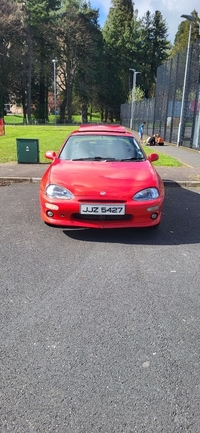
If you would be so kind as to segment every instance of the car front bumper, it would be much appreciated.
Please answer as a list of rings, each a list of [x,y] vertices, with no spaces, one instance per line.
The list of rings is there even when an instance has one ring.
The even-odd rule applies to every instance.
[[[63,227],[72,227],[95,228],[103,229],[114,228],[139,227],[149,227],[158,225],[161,221],[164,196],[161,196],[157,199],[144,202],[138,202],[131,200],[123,203],[125,206],[125,215],[82,215],[80,212],[80,204],[83,203],[83,199],[79,200],[75,199],[68,201],[50,200],[45,196],[40,198],[41,208],[41,217],[43,221],[51,225]],[[98,203],[95,199],[93,203]],[[101,204],[105,204],[105,202],[100,202]],[[84,202],[87,203],[87,199]],[[114,206],[113,201],[112,204]]]

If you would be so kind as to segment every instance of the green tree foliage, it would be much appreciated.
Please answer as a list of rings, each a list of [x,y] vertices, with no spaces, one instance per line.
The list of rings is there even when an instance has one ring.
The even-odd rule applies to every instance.
[[[136,68],[137,62],[136,57],[138,37],[137,32],[138,32],[137,11],[134,11],[132,0],[113,0],[108,16],[108,18],[102,31],[105,45],[106,78],[105,105],[107,108],[112,121],[113,119],[113,114],[119,118],[119,105],[127,99],[129,88],[129,83],[128,79],[129,75],[129,68]]]
[[[141,73],[137,75],[138,95],[153,96],[157,68],[166,60],[168,55],[167,27],[159,10],[152,15],[148,11],[141,21],[138,17],[138,10],[135,10],[133,0],[112,0],[107,20],[102,30],[98,24],[99,14],[98,10],[91,8],[90,2],[86,0],[0,0],[0,65],[0,80],[6,100],[13,98],[23,106],[25,122],[27,115],[30,123],[33,110],[37,119],[43,121],[48,119],[48,96],[50,91],[53,95],[53,59],[57,57],[57,85],[58,93],[57,98],[60,108],[60,121],[64,121],[66,117],[71,121],[75,102],[83,121],[87,121],[88,106],[101,110],[103,120],[119,119],[120,105],[128,100],[132,83],[130,69],[134,69]]]
[[[137,85],[140,87],[146,98],[152,97],[154,93],[157,67],[161,65],[168,57],[169,42],[167,39],[167,25],[160,12],[156,11],[153,15],[148,11],[141,21],[138,18],[138,10],[135,11],[131,0],[113,0],[106,24],[103,29],[103,33],[107,55],[110,63],[108,80],[109,82],[109,92],[107,96],[107,103],[111,102],[118,106],[126,100],[127,100],[130,89],[128,87],[128,71],[131,68],[141,73],[137,75]]]
[[[19,42],[21,38],[22,34],[21,9],[17,3],[10,0],[0,0],[0,91],[3,102],[9,102],[12,98],[15,93],[16,85],[15,86],[17,73],[16,66],[19,62],[19,58],[21,57],[21,50]]]
[[[144,16],[141,22],[140,33],[140,44],[139,42],[137,57],[138,55],[138,64],[140,68],[141,74],[141,88],[144,92],[146,98],[152,97],[154,93],[156,77],[156,72],[158,67],[167,60],[168,56],[168,49],[170,44],[167,38],[167,26],[165,20],[163,20],[161,13],[157,10],[153,15],[148,11]]]
[[[101,76],[101,60],[103,48],[103,44],[102,35],[99,28],[98,23],[98,12],[85,5],[84,9],[81,13],[81,18],[84,24],[85,33],[83,34],[85,35],[83,43],[80,45],[81,51],[78,56],[78,60],[77,75],[75,85],[75,93],[79,96],[81,104],[82,112],[82,121],[87,121],[87,117],[88,105],[94,103],[100,93],[101,83],[102,85]]]
[[[82,120],[86,123],[88,106],[96,96],[98,92],[98,76],[100,69],[100,63],[102,48],[102,37],[98,23],[98,12],[86,4],[74,0],[73,2],[66,2],[62,9],[62,13],[58,21],[58,31],[57,35],[59,40],[59,58],[58,73],[59,77],[58,81],[58,85],[62,93],[61,113],[60,111],[61,121],[64,120],[66,109],[69,121],[72,117],[72,101],[74,93],[78,98],[81,109]]]
[[[27,0],[23,3],[24,19],[24,23],[26,30],[27,38],[26,42],[28,61],[28,111],[30,111],[30,107],[31,101],[35,108],[35,116],[39,121],[43,121],[48,118],[48,96],[50,67],[52,66],[52,54],[54,47],[55,36],[52,27],[53,27],[54,19],[56,19],[56,12],[61,6],[60,0]],[[30,112],[28,116],[30,121]]]

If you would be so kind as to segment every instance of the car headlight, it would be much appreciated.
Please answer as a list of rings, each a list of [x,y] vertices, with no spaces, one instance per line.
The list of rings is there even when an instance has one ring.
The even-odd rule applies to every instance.
[[[73,194],[67,189],[58,185],[51,184],[46,187],[46,195],[51,198],[62,199],[69,200],[73,198]]]
[[[145,189],[140,191],[133,196],[133,200],[139,201],[152,200],[157,199],[159,196],[159,190],[158,192],[157,188],[147,188]]]

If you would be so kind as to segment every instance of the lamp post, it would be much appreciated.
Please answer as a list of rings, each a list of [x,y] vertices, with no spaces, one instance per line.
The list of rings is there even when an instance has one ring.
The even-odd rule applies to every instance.
[[[186,58],[185,71],[183,89],[182,100],[181,107],[180,120],[178,130],[177,145],[178,147],[181,146],[183,137],[183,116],[185,105],[186,88],[188,73],[188,69],[190,50],[191,33],[192,27],[192,23],[194,20],[195,19],[194,16],[190,15],[181,15],[182,18],[184,18],[190,22],[189,29],[188,42]]]
[[[141,72],[138,72],[134,69],[133,68],[129,68],[129,70],[133,72],[133,76],[132,93],[132,97],[131,108],[130,125],[130,129],[132,129],[133,123],[134,109],[135,97],[136,81],[136,75]]]
[[[52,60],[53,64],[54,72],[54,105],[55,118],[54,120],[56,126],[56,102],[57,104],[56,97],[57,96],[56,93],[57,95],[56,88],[56,66],[57,60],[56,58]]]
[[[195,121],[195,128],[194,141],[194,145],[196,148],[200,147],[200,67],[199,69],[198,86],[198,94],[197,111],[197,115]],[[200,20],[198,20],[199,22],[198,24],[199,28],[199,47],[198,45],[199,51],[199,64],[200,66]]]

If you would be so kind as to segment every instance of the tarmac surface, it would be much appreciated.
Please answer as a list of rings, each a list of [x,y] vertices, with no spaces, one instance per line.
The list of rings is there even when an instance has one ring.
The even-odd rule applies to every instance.
[[[163,180],[165,185],[171,186],[182,185],[180,186],[200,187],[200,148],[196,149],[192,149],[180,146],[179,148],[174,144],[168,143],[163,146],[152,146],[152,153],[159,152],[173,157],[181,162],[181,167],[170,167],[162,166],[156,167],[157,172],[158,172]],[[16,182],[39,182],[42,176],[49,164],[44,163],[30,164],[25,164],[14,162],[0,164],[0,184]]]

